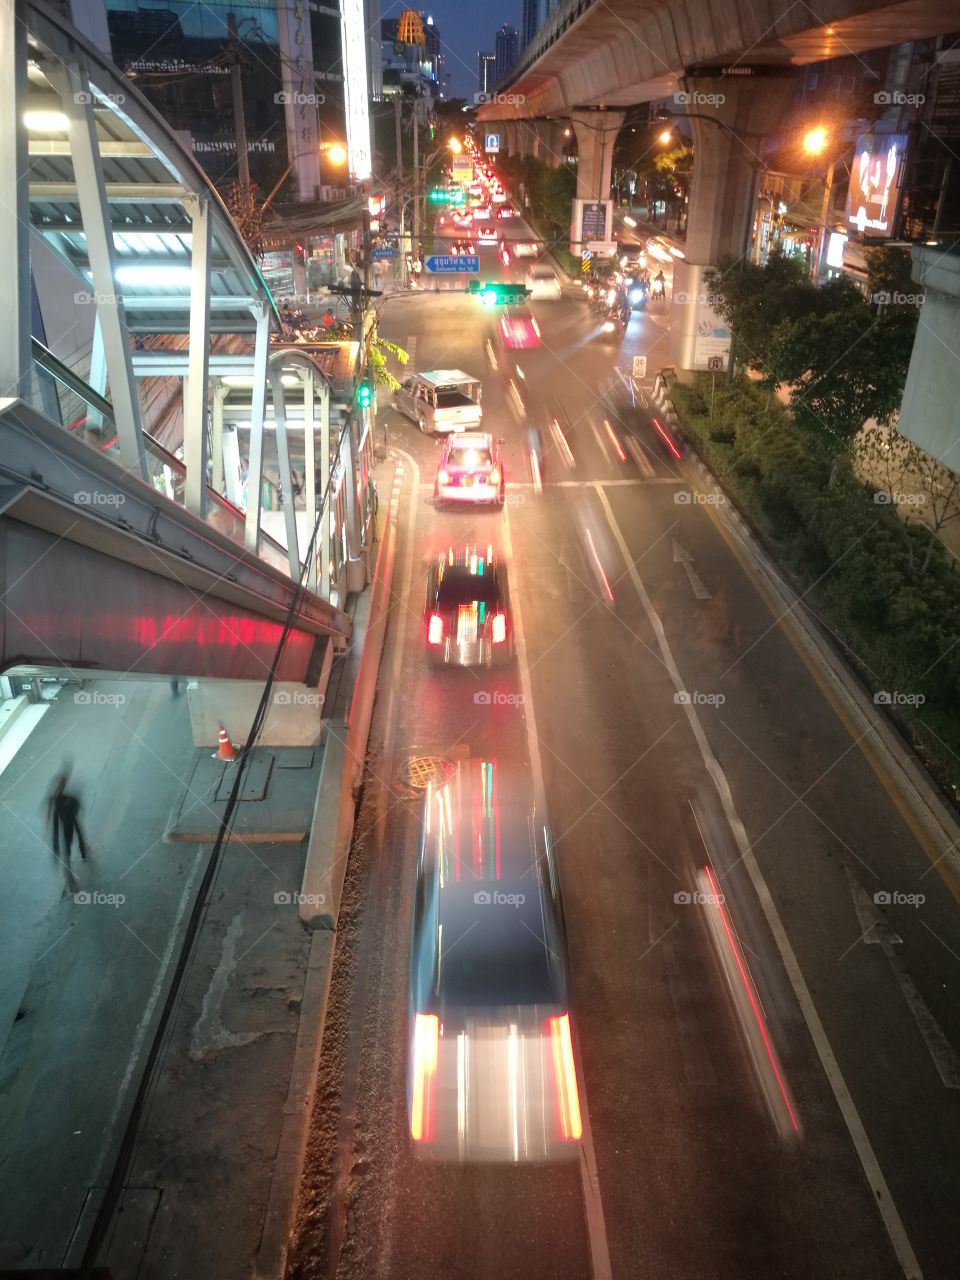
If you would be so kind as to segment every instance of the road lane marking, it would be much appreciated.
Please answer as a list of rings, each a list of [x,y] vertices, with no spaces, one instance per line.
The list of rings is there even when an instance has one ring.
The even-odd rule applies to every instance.
[[[585,1080],[581,1079],[581,1110],[583,1130],[582,1134],[580,1167],[590,1249],[593,1280],[612,1280],[612,1271],[587,1099]],[[515,591],[512,606],[513,622],[516,638],[516,655],[524,701],[523,712],[531,768],[533,775],[537,802],[546,813],[544,777],[536,721],[519,594]],[[503,546],[507,563],[515,565],[508,509],[503,512]],[[582,1053],[577,1054],[582,1071]]]
[[[691,587],[696,598],[700,600],[712,599],[711,593],[707,589],[693,567],[693,557],[677,541],[673,539],[673,562],[682,564]]]
[[[889,963],[910,1012],[945,1087],[949,1089],[960,1089],[960,1060],[919,991],[894,948],[903,944],[902,940],[882,914],[854,874],[848,863],[844,867],[861,931],[861,943],[870,946],[879,946]]]
[[[844,1120],[898,1261],[907,1280],[922,1280],[922,1272],[904,1225],[828,1038],[797,959],[737,811],[726,775],[710,746],[695,707],[691,702],[683,702],[683,707],[707,771],[715,786],[743,865],[748,874],[775,942],[824,1071]],[[678,693],[685,692],[685,688],[659,616],[653,606],[603,488],[597,483],[596,491],[644,611],[654,632],[663,663]]]

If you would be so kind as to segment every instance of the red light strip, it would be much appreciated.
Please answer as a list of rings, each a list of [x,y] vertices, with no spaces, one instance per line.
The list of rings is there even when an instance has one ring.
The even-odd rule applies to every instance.
[[[722,901],[722,894],[711,867],[707,865],[704,869],[714,896],[715,904],[750,1003],[751,1009],[764,1044],[765,1050],[789,1117],[795,1131],[799,1131],[799,1124],[794,1112],[780,1072],[774,1048],[769,1038],[762,1013],[756,996],[753,982],[742,956]]]
[[[609,421],[604,418],[603,424],[618,456],[622,462],[626,462],[626,455]]]
[[[682,456],[667,433],[658,420],[654,416],[651,420],[654,426],[674,456],[679,460]]]

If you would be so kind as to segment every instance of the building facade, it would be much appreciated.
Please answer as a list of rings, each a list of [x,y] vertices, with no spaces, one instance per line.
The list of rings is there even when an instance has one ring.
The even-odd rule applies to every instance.
[[[478,92],[485,95],[490,92],[495,81],[495,54],[491,52],[478,52]]]
[[[210,0],[199,6],[187,0],[168,0],[163,9],[145,0],[104,0],[112,57],[175,128],[188,135],[194,154],[217,185],[227,184],[239,176],[232,79],[234,66],[239,65],[251,181],[268,191],[289,168],[299,200],[318,200],[331,190],[344,197],[350,188],[344,169],[329,165],[324,156],[331,143],[346,143],[344,67],[341,18],[331,8],[304,0],[265,0],[261,3],[239,5],[230,0]],[[379,77],[379,68],[368,58],[365,92],[370,93],[369,76]]]
[[[505,77],[519,56],[519,36],[516,29],[506,23],[496,32],[495,47],[495,82],[498,82]]]

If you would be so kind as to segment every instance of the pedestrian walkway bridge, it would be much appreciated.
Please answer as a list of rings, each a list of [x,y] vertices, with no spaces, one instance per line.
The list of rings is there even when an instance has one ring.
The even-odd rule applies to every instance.
[[[105,56],[44,4],[0,8],[0,116],[17,124],[0,136],[0,181],[18,197],[0,208],[0,251],[8,269],[7,299],[0,313],[0,570],[4,577],[0,669],[20,663],[136,673],[264,679],[292,608],[292,629],[278,678],[305,681],[330,643],[343,647],[351,634],[345,596],[365,584],[372,527],[369,496],[370,424],[353,411],[349,385],[338,387],[313,355],[270,342],[280,335],[279,316],[259,269],[218,195],[179,138]]]

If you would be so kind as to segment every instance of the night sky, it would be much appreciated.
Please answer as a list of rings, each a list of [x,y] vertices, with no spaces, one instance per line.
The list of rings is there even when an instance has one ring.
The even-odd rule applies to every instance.
[[[432,9],[426,0],[403,3],[398,0],[381,0],[381,17],[397,18],[404,7],[413,7],[433,18],[441,38],[441,51],[445,58],[444,72],[451,75],[448,96],[472,98],[478,87],[477,57],[479,50],[494,52],[495,32],[506,21],[519,31],[522,12],[522,0],[490,0],[482,5],[467,3],[462,0],[433,0]]]

